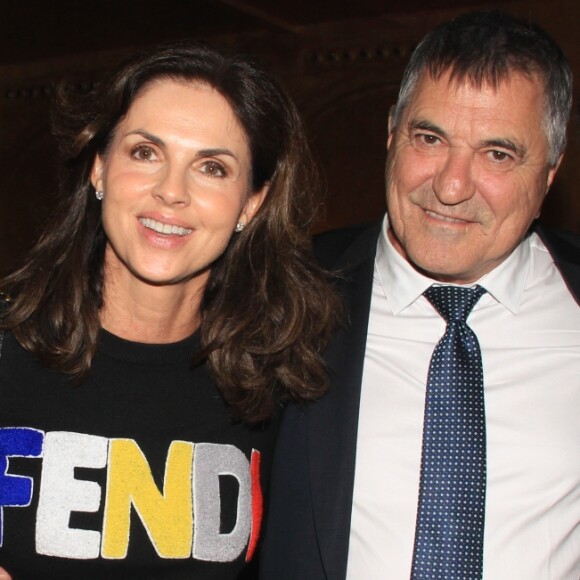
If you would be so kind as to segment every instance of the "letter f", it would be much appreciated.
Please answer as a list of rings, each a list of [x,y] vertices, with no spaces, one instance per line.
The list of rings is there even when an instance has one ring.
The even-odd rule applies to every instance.
[[[0,547],[3,542],[3,507],[24,507],[31,504],[33,483],[32,478],[8,474],[8,457],[38,457],[42,455],[44,433],[35,429],[22,427],[11,427],[9,428],[0,428]]]

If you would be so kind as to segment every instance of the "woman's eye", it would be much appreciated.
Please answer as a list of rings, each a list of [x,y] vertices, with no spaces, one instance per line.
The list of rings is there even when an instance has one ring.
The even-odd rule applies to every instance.
[[[204,163],[201,167],[201,172],[211,177],[226,177],[226,170],[221,164],[214,161],[209,161]]]
[[[149,161],[155,159],[155,154],[154,149],[150,147],[145,145],[140,145],[134,148],[133,148],[131,153],[134,158],[138,160]]]

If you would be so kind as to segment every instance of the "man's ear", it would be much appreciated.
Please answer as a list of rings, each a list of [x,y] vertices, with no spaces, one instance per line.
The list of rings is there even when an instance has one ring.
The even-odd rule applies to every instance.
[[[563,158],[563,154],[562,154],[554,165],[550,167],[549,171],[548,171],[546,187],[546,193],[547,193],[552,184],[556,174],[561,164]]]
[[[552,184],[563,159],[563,153],[558,159],[556,163],[549,168],[546,180],[546,187],[544,196],[542,202],[543,206],[543,201],[547,195]],[[541,205],[534,219],[538,219],[540,217],[542,206]]]
[[[394,119],[396,107],[394,104],[389,110],[388,121],[388,128],[387,141],[386,145],[388,151],[392,140],[393,133],[395,129],[395,119]]]

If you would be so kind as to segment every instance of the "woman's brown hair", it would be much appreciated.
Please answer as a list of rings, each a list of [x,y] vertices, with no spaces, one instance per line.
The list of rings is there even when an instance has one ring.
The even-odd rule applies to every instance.
[[[202,303],[202,352],[198,360],[207,360],[213,377],[236,417],[252,422],[269,419],[279,398],[316,399],[327,389],[327,375],[321,354],[336,323],[340,306],[325,274],[312,259],[309,230],[317,205],[317,175],[297,109],[278,83],[246,57],[226,55],[205,45],[187,42],[169,45],[138,55],[82,99],[59,92],[53,119],[54,132],[59,139],[64,168],[59,204],[47,228],[29,254],[23,266],[2,280],[1,289],[13,297],[0,328],[11,330],[22,346],[48,367],[70,375],[74,384],[84,381],[97,347],[100,326],[99,311],[103,302],[103,263],[106,240],[101,221],[101,210],[89,178],[96,154],[105,156],[116,127],[144,86],[163,78],[207,83],[226,98],[247,134],[252,158],[252,192],[268,184],[268,194],[257,215],[241,233],[234,234],[224,254],[213,265]]]

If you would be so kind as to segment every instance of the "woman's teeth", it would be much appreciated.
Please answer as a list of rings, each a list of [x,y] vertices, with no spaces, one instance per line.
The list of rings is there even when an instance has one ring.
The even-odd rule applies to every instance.
[[[139,218],[139,222],[145,227],[153,230],[160,234],[184,236],[190,234],[193,230],[175,225],[165,224],[157,221],[150,218]]]

